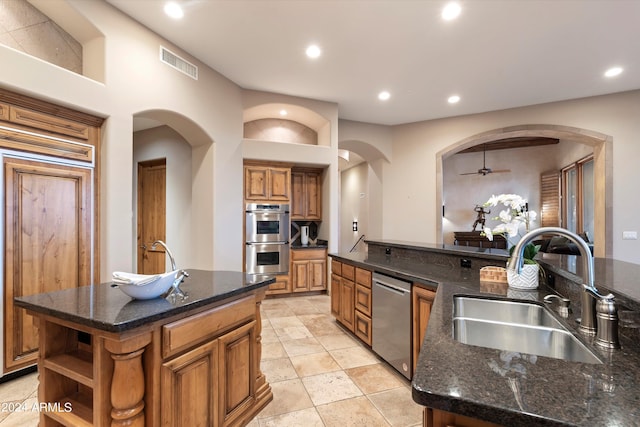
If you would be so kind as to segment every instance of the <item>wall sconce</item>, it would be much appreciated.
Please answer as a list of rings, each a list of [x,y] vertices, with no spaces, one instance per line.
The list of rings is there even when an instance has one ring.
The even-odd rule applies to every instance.
[[[358,221],[356,220],[355,219],[352,223],[352,230],[355,232],[359,231],[358,230]]]

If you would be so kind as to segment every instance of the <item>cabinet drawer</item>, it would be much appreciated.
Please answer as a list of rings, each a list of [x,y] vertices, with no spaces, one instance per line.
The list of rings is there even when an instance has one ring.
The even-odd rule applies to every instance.
[[[326,249],[298,249],[296,250],[291,250],[291,260],[324,260],[326,257]]]
[[[359,268],[355,268],[355,282],[366,287],[370,289],[372,285],[372,273],[371,271]]]
[[[355,267],[351,265],[343,264],[342,267],[342,272],[341,276],[348,279],[352,281],[355,281]]]
[[[367,316],[356,310],[355,313],[354,331],[355,335],[368,345],[371,346],[372,344],[372,327],[371,318]]]
[[[266,293],[267,295],[276,294],[280,294],[291,293],[291,284],[289,280],[289,275],[275,275],[276,282],[270,285],[267,289]]]
[[[371,309],[372,304],[371,289],[356,283],[355,298],[355,308],[364,314],[371,317],[372,314]]]
[[[162,356],[166,358],[214,336],[223,333],[232,327],[255,317],[256,307],[254,297],[249,296],[200,313],[185,319],[170,323],[162,327]]]
[[[341,266],[342,268],[342,263],[339,262],[334,259],[332,259],[331,262],[331,273],[340,276],[342,275]]]

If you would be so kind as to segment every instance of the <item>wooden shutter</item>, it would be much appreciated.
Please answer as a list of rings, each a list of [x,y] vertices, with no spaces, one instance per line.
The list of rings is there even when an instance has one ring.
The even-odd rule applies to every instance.
[[[561,181],[561,175],[559,171],[554,171],[550,172],[541,173],[541,201],[540,224],[541,227],[560,227],[561,225],[560,183]]]

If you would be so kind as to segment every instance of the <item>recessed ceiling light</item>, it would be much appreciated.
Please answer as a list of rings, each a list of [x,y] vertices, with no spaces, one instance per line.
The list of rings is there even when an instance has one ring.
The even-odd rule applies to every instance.
[[[285,110],[283,109],[282,110],[281,109],[279,113],[281,116],[285,116],[289,113]]]
[[[619,67],[612,67],[606,71],[604,75],[607,77],[614,77],[619,75],[623,72],[623,68]]]
[[[448,21],[452,20],[456,18],[460,15],[461,11],[461,5],[456,2],[450,2],[443,8],[442,13],[441,15],[444,20]]]
[[[387,91],[383,91],[378,94],[378,99],[384,101],[390,99],[391,94]]]
[[[182,8],[178,3],[174,2],[167,2],[164,7],[164,10],[167,15],[172,18],[177,19],[181,19],[184,15],[183,9]]]
[[[310,58],[318,58],[321,54],[321,49],[316,45],[310,45],[306,50],[306,55]]]
[[[460,96],[456,95],[453,95],[449,97],[448,100],[449,103],[452,104],[458,103],[460,100]]]

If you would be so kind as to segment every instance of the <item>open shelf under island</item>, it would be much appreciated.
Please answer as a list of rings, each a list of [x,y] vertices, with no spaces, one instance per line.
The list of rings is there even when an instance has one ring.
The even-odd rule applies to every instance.
[[[16,304],[38,319],[40,346],[38,362],[39,378],[38,401],[48,407],[40,416],[40,426],[187,426],[199,424],[218,426],[245,425],[273,399],[271,389],[260,369],[261,347],[261,328],[260,305],[268,285],[275,281],[272,277],[247,275],[241,272],[189,270],[190,275],[180,287],[189,296],[185,300],[172,302],[161,298],[146,301],[134,300],[107,283],[18,298]]]

